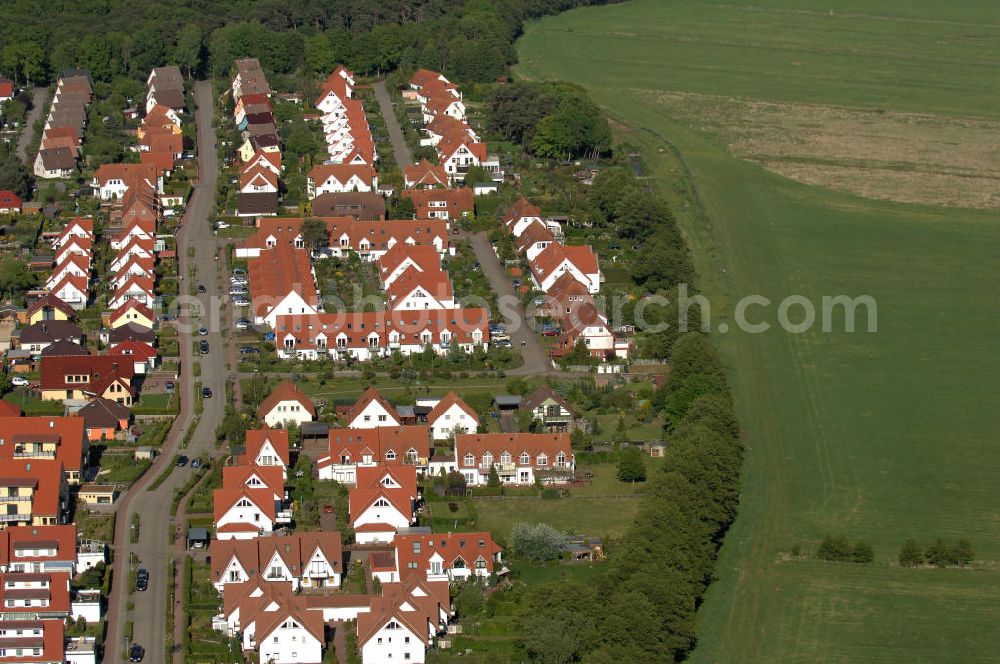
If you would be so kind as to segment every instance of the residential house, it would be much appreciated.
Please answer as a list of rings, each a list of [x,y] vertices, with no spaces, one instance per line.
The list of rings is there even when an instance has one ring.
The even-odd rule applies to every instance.
[[[79,310],[85,308],[89,299],[88,284],[88,277],[81,277],[71,274],[66,274],[59,282],[54,284],[49,290],[52,295],[69,305],[75,310]]]
[[[284,429],[272,429],[252,429],[246,432],[246,448],[244,453],[238,460],[239,465],[254,465],[260,467],[280,467],[283,477],[287,474],[287,470],[290,464],[288,431]]]
[[[252,298],[252,308],[255,324],[267,323],[273,330],[278,316],[285,315],[305,316],[315,314],[319,305],[319,297],[315,283],[315,278],[307,250],[285,244],[276,244],[248,262],[248,277]]]
[[[531,485],[538,479],[543,483],[556,483],[573,481],[575,467],[575,457],[570,444],[569,435],[565,433],[545,434],[521,433],[495,433],[491,434],[469,434],[456,436],[455,449],[455,463],[470,487],[481,486],[488,484],[491,469],[495,469],[502,484]]]
[[[65,516],[68,505],[68,483],[61,462],[55,459],[30,459],[14,458],[5,461],[0,479],[0,526],[9,527],[14,525],[37,526],[55,525],[65,523]]]
[[[404,168],[404,189],[447,188],[451,185],[443,166],[433,164],[426,159],[423,159],[417,163],[408,165]]]
[[[92,442],[117,440],[118,432],[127,430],[132,417],[131,411],[128,407],[111,400],[100,397],[91,401],[77,412],[77,416],[83,419],[87,440]]]
[[[376,171],[369,165],[333,164],[321,164],[313,167],[307,175],[307,193],[310,200],[324,193],[339,193],[355,191],[360,192],[369,192],[375,190],[378,186],[378,176]]]
[[[88,445],[84,435],[84,422],[78,417],[40,416],[36,417],[0,417],[0,460],[31,460],[54,461],[60,466],[67,482],[74,485],[79,483],[86,465]]]
[[[125,301],[122,305],[113,311],[109,318],[109,325],[113,330],[128,324],[134,324],[148,329],[152,329],[156,321],[156,316],[150,308],[141,302],[129,299]]]
[[[402,196],[409,199],[413,202],[416,212],[416,218],[457,220],[474,216],[474,195],[472,189],[465,187],[454,189],[407,189],[402,192]]]
[[[401,244],[396,244],[378,259],[379,276],[383,288],[388,290],[403,273],[413,270],[424,272],[436,272],[441,270],[441,258],[436,249],[430,245],[419,245],[413,246]]]
[[[548,386],[541,386],[521,401],[520,411],[531,413],[532,418],[540,423],[550,432],[557,432],[566,431],[577,426],[577,414],[568,401]]]
[[[343,571],[343,551],[340,533],[336,531],[323,532],[316,531],[244,540],[213,540],[209,547],[209,557],[211,561],[211,580],[216,589],[222,594],[227,585],[243,583],[259,578],[270,583],[292,583],[292,590],[340,587]]]
[[[222,488],[213,490],[214,508],[214,520],[216,528],[216,539],[221,540],[237,539],[244,540],[256,538],[261,535],[271,533],[278,520],[278,502],[272,489],[266,487],[254,489],[243,486],[237,488]]]
[[[370,429],[378,427],[397,427],[401,425],[394,407],[373,387],[369,387],[358,399],[347,414],[345,418],[349,429]]]
[[[494,573],[500,571],[499,565],[502,561],[502,548],[494,542],[490,532],[464,532],[458,533],[397,534],[393,542],[394,552],[392,570],[381,574],[377,577],[383,583],[399,582],[413,575],[431,582],[454,582],[476,577],[486,580]]]
[[[585,285],[590,293],[598,293],[603,279],[596,254],[587,245],[571,246],[553,243],[540,252],[530,264],[532,280],[536,288],[544,292],[548,291],[562,274],[571,274],[576,280]]]
[[[121,358],[106,355],[88,356],[43,357],[41,361],[41,371],[40,392],[43,400],[89,400],[99,397],[103,397],[131,408],[135,394],[131,381],[134,372],[132,362],[123,362]]]
[[[412,267],[395,279],[386,291],[389,308],[393,310],[434,310],[453,309],[457,306],[448,273],[440,269],[422,271]]]
[[[8,190],[2,190],[0,193],[0,214],[21,214],[22,200],[15,192]]]
[[[75,575],[77,568],[77,547],[76,526],[72,524],[42,526],[10,526],[0,531],[0,573],[31,574],[39,574],[59,572]]]
[[[329,314],[323,313],[305,317],[296,315],[278,316],[274,329],[277,338],[279,358],[315,359],[323,355],[342,360],[353,359],[361,362],[381,357],[389,357],[398,351],[403,357],[422,352],[429,348],[438,355],[446,355],[454,349],[460,348],[467,353],[486,349],[489,341],[489,312],[483,308],[471,309],[457,309],[401,310]]]
[[[40,148],[33,165],[33,171],[36,177],[45,179],[68,178],[76,172],[77,161],[72,149],[68,147]]]
[[[39,355],[48,347],[54,343],[65,340],[79,345],[83,343],[84,337],[81,327],[67,320],[44,320],[28,326],[21,330],[18,342],[19,347],[29,350],[33,355]]]
[[[360,466],[356,468],[356,486],[350,490],[348,497],[351,526],[355,530],[357,543],[362,544],[377,542],[391,542],[399,529],[406,528],[416,522],[415,509],[419,496],[415,466],[408,465],[380,466],[370,467]]]
[[[449,392],[438,401],[427,416],[427,423],[430,428],[431,436],[434,440],[446,440],[454,435],[470,433],[476,433],[480,423],[480,419],[473,409],[467,404],[454,392]]]
[[[316,409],[310,398],[293,383],[289,381],[282,381],[261,404],[258,410],[258,415],[266,425],[272,427],[293,425],[300,425],[304,422],[313,421],[316,417]]]
[[[425,472],[430,456],[429,431],[427,426],[412,425],[408,426],[382,426],[375,428],[358,429],[346,428],[330,429],[328,433],[328,454],[318,457],[316,466],[319,479],[336,481],[343,484],[357,484],[356,469],[362,467],[405,465],[412,466],[420,473]]]
[[[531,203],[526,198],[521,197],[505,210],[501,220],[507,230],[516,237],[519,237],[529,225],[536,222],[544,225],[541,216],[541,209]]]

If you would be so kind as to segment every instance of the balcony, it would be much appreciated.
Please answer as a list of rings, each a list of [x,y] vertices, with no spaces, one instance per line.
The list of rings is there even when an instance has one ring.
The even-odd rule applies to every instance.
[[[25,522],[31,522],[31,514],[25,514],[0,514],[0,523]]]
[[[0,495],[0,504],[15,502],[13,503],[22,502],[31,502],[33,497],[34,496],[12,495]]]

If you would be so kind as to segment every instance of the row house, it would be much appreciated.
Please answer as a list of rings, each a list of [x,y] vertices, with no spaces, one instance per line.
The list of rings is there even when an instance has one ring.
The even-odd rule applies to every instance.
[[[417,483],[416,466],[403,464],[389,466],[381,464],[376,466],[359,466],[355,468],[356,483],[348,493],[350,523],[356,534],[356,541],[360,544],[366,544],[392,541],[398,530],[408,528],[416,522],[416,510],[420,495]]]
[[[537,253],[534,259],[529,262],[532,281],[536,289],[547,293],[561,276],[568,274],[586,287],[589,293],[594,294],[599,292],[603,278],[597,256],[589,245],[564,245],[557,242],[553,242]]]
[[[279,209],[281,162],[281,140],[270,99],[271,91],[257,58],[247,58],[236,61],[232,88],[235,105],[233,117],[236,128],[240,131],[243,141],[238,150],[242,166],[237,180],[238,186],[236,215],[243,217],[263,217],[276,215]]]
[[[156,167],[150,164],[135,164],[118,163],[114,164],[102,164],[96,171],[91,181],[91,185],[98,197],[103,201],[110,201],[120,199],[131,186],[139,186],[143,184],[159,194],[163,194],[163,177]]]
[[[243,584],[226,584],[223,596],[223,612],[212,621],[215,628],[238,640],[244,652],[257,652],[258,661],[274,664],[321,664],[327,639],[324,611],[317,604],[330,603],[325,596],[307,596],[294,594],[291,583],[265,582],[259,576]],[[363,605],[355,610],[369,610],[369,604],[366,598]],[[356,604],[361,603],[352,597],[349,602]]]
[[[82,418],[74,417],[40,416],[38,417],[0,417],[0,460],[32,460],[57,461],[61,466],[68,482],[72,484],[79,484],[86,465],[88,447]]]
[[[271,583],[292,583],[292,590],[309,589],[340,588],[343,571],[343,551],[340,533],[336,531],[324,532],[314,531],[283,536],[260,537],[248,540],[213,540],[209,549],[209,557],[211,561],[211,579],[215,589],[222,593],[227,585],[244,583],[256,577]]]
[[[317,458],[318,479],[333,480],[343,484],[353,485],[357,483],[357,469],[363,467],[408,465],[413,467],[421,474],[425,472],[431,455],[429,429],[426,425],[384,426],[361,429],[341,428],[328,430],[328,454]]]
[[[421,69],[410,79],[411,97],[420,102],[423,121],[428,130],[425,134],[425,140],[437,150],[439,163],[443,168],[451,183],[464,182],[467,171],[473,166],[481,167],[490,172],[494,180],[503,180],[498,158],[487,155],[486,145],[478,140],[467,121],[466,110],[461,93],[456,86],[440,73]]]
[[[288,430],[284,429],[265,428],[248,430],[245,435],[245,448],[243,454],[238,457],[236,461],[238,465],[251,465],[263,468],[275,467],[280,469],[282,478],[286,477],[290,462]]]
[[[370,165],[338,164],[322,164],[313,167],[309,172],[307,178],[307,195],[310,200],[325,193],[370,192],[378,189],[378,174]]]
[[[10,526],[0,531],[0,573],[46,573],[59,572],[73,575],[106,561],[106,545],[100,542],[86,541],[78,542],[75,524],[40,526]]]
[[[457,308],[450,278],[447,272],[440,269],[423,271],[413,268],[402,273],[386,290],[389,309],[402,311],[415,310],[448,310]]]
[[[152,309],[143,303],[136,300],[128,300],[111,312],[108,318],[107,326],[114,330],[126,325],[137,325],[144,328],[152,329],[156,321],[156,316]]]
[[[360,312],[321,313],[310,316],[288,315],[278,316],[274,326],[278,355],[282,358],[316,359],[324,355],[341,360],[353,359],[362,362],[377,358],[389,357],[396,353],[406,356],[423,352],[429,348],[438,355],[446,355],[456,348],[468,353],[487,348],[489,340],[489,312],[480,308],[463,309],[407,310]]]
[[[72,321],[76,319],[76,311],[62,300],[50,292],[43,295],[32,302],[26,310],[27,324],[32,325],[46,321]]]
[[[492,574],[499,572],[502,561],[502,548],[495,543],[490,532],[467,532],[463,533],[443,533],[397,534],[393,541],[391,564],[377,572],[373,571],[373,576],[383,583],[394,583],[415,575],[430,582],[442,582],[450,583],[475,578],[488,580]]]
[[[543,434],[527,433],[459,434],[455,439],[454,466],[465,478],[468,486],[483,486],[488,483],[491,470],[495,470],[503,484],[532,485],[537,479],[544,483],[555,483],[572,482],[575,470],[575,458],[568,433],[547,433]]]
[[[413,576],[400,583],[386,583],[382,585],[382,595],[372,599],[370,610],[357,615],[357,641],[363,662],[391,662],[402,661],[420,664],[425,661],[426,649],[431,646],[436,638],[446,632],[448,623],[452,617],[448,583],[441,581],[430,581]]]
[[[446,189],[451,185],[442,165],[433,164],[426,159],[422,159],[417,163],[406,165],[404,169],[404,186],[405,190],[428,189]]]
[[[320,306],[320,300],[308,251],[303,248],[278,243],[248,261],[248,280],[252,298],[251,307],[255,324],[266,324],[276,330],[277,319],[282,316],[307,316],[316,315]]]
[[[440,256],[454,251],[449,244],[448,222],[444,220],[390,220],[365,221],[346,216],[342,217],[316,217],[327,224],[329,238],[327,248],[323,250],[324,255],[342,258],[353,252],[365,261],[377,261],[397,245],[411,246],[433,246]],[[236,258],[256,258],[266,250],[282,245],[303,249],[307,246],[299,228],[305,218],[280,218],[276,219],[259,219],[256,233],[236,248]]]
[[[48,114],[45,119],[38,152],[33,164],[33,171],[36,177],[47,179],[71,177],[76,171],[79,154],[80,141],[87,123],[87,108],[92,98],[93,82],[89,73],[85,70],[72,70],[63,73],[58,80]]]
[[[432,272],[441,270],[441,257],[434,246],[426,245],[414,245],[396,244],[377,260],[380,280],[383,289],[389,289],[397,279],[411,270]]]
[[[361,101],[353,98],[355,82],[353,73],[340,65],[326,78],[315,104],[319,111],[330,163],[373,166],[377,158],[374,148],[374,141]]]
[[[147,113],[156,106],[161,106],[179,114],[184,112],[185,106],[184,80],[179,68],[175,64],[153,68],[147,78],[147,93],[145,107]]]
[[[234,64],[235,72],[231,87],[233,99],[237,100],[247,94],[260,94],[270,98],[271,92],[266,77],[257,58],[245,58],[236,60]]]
[[[417,219],[436,219],[457,220],[472,217],[474,213],[474,195],[472,189],[465,187],[454,189],[440,189],[428,188],[403,190],[402,196],[409,199],[413,202]]]
[[[213,491],[214,511],[214,518],[217,540],[237,539],[248,540],[271,534],[278,524],[291,522],[291,514],[282,506],[284,493],[283,487],[280,491],[265,485],[251,489],[251,485],[264,481],[263,474],[254,474],[248,482],[237,486],[220,488]]]
[[[5,528],[13,526],[45,526],[65,523],[69,496],[69,485],[61,462],[54,459],[30,459],[14,458],[4,462],[0,477],[0,527]]]
[[[90,217],[75,217],[67,222],[57,236],[53,239],[52,244],[53,248],[57,249],[72,240],[77,239],[87,240],[92,245],[95,239],[94,232],[94,220]]]

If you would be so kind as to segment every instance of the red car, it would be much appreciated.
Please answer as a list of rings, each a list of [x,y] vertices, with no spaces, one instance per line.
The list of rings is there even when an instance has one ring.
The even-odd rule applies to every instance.
[[[323,511],[328,514],[332,514],[334,510],[332,505],[328,504],[323,505]]]

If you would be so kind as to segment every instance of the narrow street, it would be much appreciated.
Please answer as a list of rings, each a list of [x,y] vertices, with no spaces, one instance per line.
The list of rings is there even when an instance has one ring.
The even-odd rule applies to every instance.
[[[204,409],[184,454],[193,458],[204,452],[215,455],[214,430],[223,417],[226,400],[225,381],[228,375],[222,332],[232,328],[219,320],[224,311],[220,297],[225,295],[220,267],[214,258],[219,245],[211,233],[209,214],[213,208],[218,172],[215,131],[212,126],[213,104],[211,83],[200,80],[195,88],[199,171],[199,182],[191,196],[178,236],[179,273],[184,275],[180,292],[193,294],[196,283],[203,283],[209,293],[198,296],[199,305],[180,310],[178,323],[181,364],[180,394],[181,410],[155,464],[122,500],[117,509],[113,584],[108,613],[109,628],[105,648],[105,662],[121,662],[126,647],[124,625],[129,619],[134,623],[133,641],[145,647],[149,661],[162,662],[165,656],[165,626],[167,587],[167,566],[172,557],[170,515],[174,491],[185,484],[193,471],[190,466],[175,469],[159,487],[151,491],[146,489],[174,459],[189,424],[194,422],[195,385],[191,367],[194,360],[201,364],[201,380],[215,395],[203,401]],[[127,611],[129,564],[132,555],[150,574],[148,591],[130,596],[136,605],[130,616]],[[139,542],[132,544],[129,535],[132,514],[140,514]],[[207,338],[211,349],[208,355],[195,356],[194,341]],[[208,337],[199,337],[190,331],[203,325],[209,329]]]
[[[492,247],[486,232],[479,232],[467,235],[483,273],[487,278],[491,287],[503,301],[513,303],[514,306],[501,306],[508,334],[515,349],[521,353],[524,361],[522,366],[506,371],[507,375],[514,376],[544,375],[554,372],[552,363],[538,337],[526,323],[526,316],[524,308],[514,291],[512,284]]]
[[[404,136],[393,107],[391,98],[383,80],[373,84],[374,93],[379,105],[381,113],[387,127],[395,158],[400,170],[413,163],[413,156]]]
[[[32,107],[27,114],[24,125],[21,130],[18,140],[16,153],[19,159],[24,163],[30,166],[33,155],[28,155],[28,149],[35,137],[35,123],[43,117],[43,113],[47,110],[46,105],[48,96],[48,92],[47,88],[40,87],[32,89]]]

